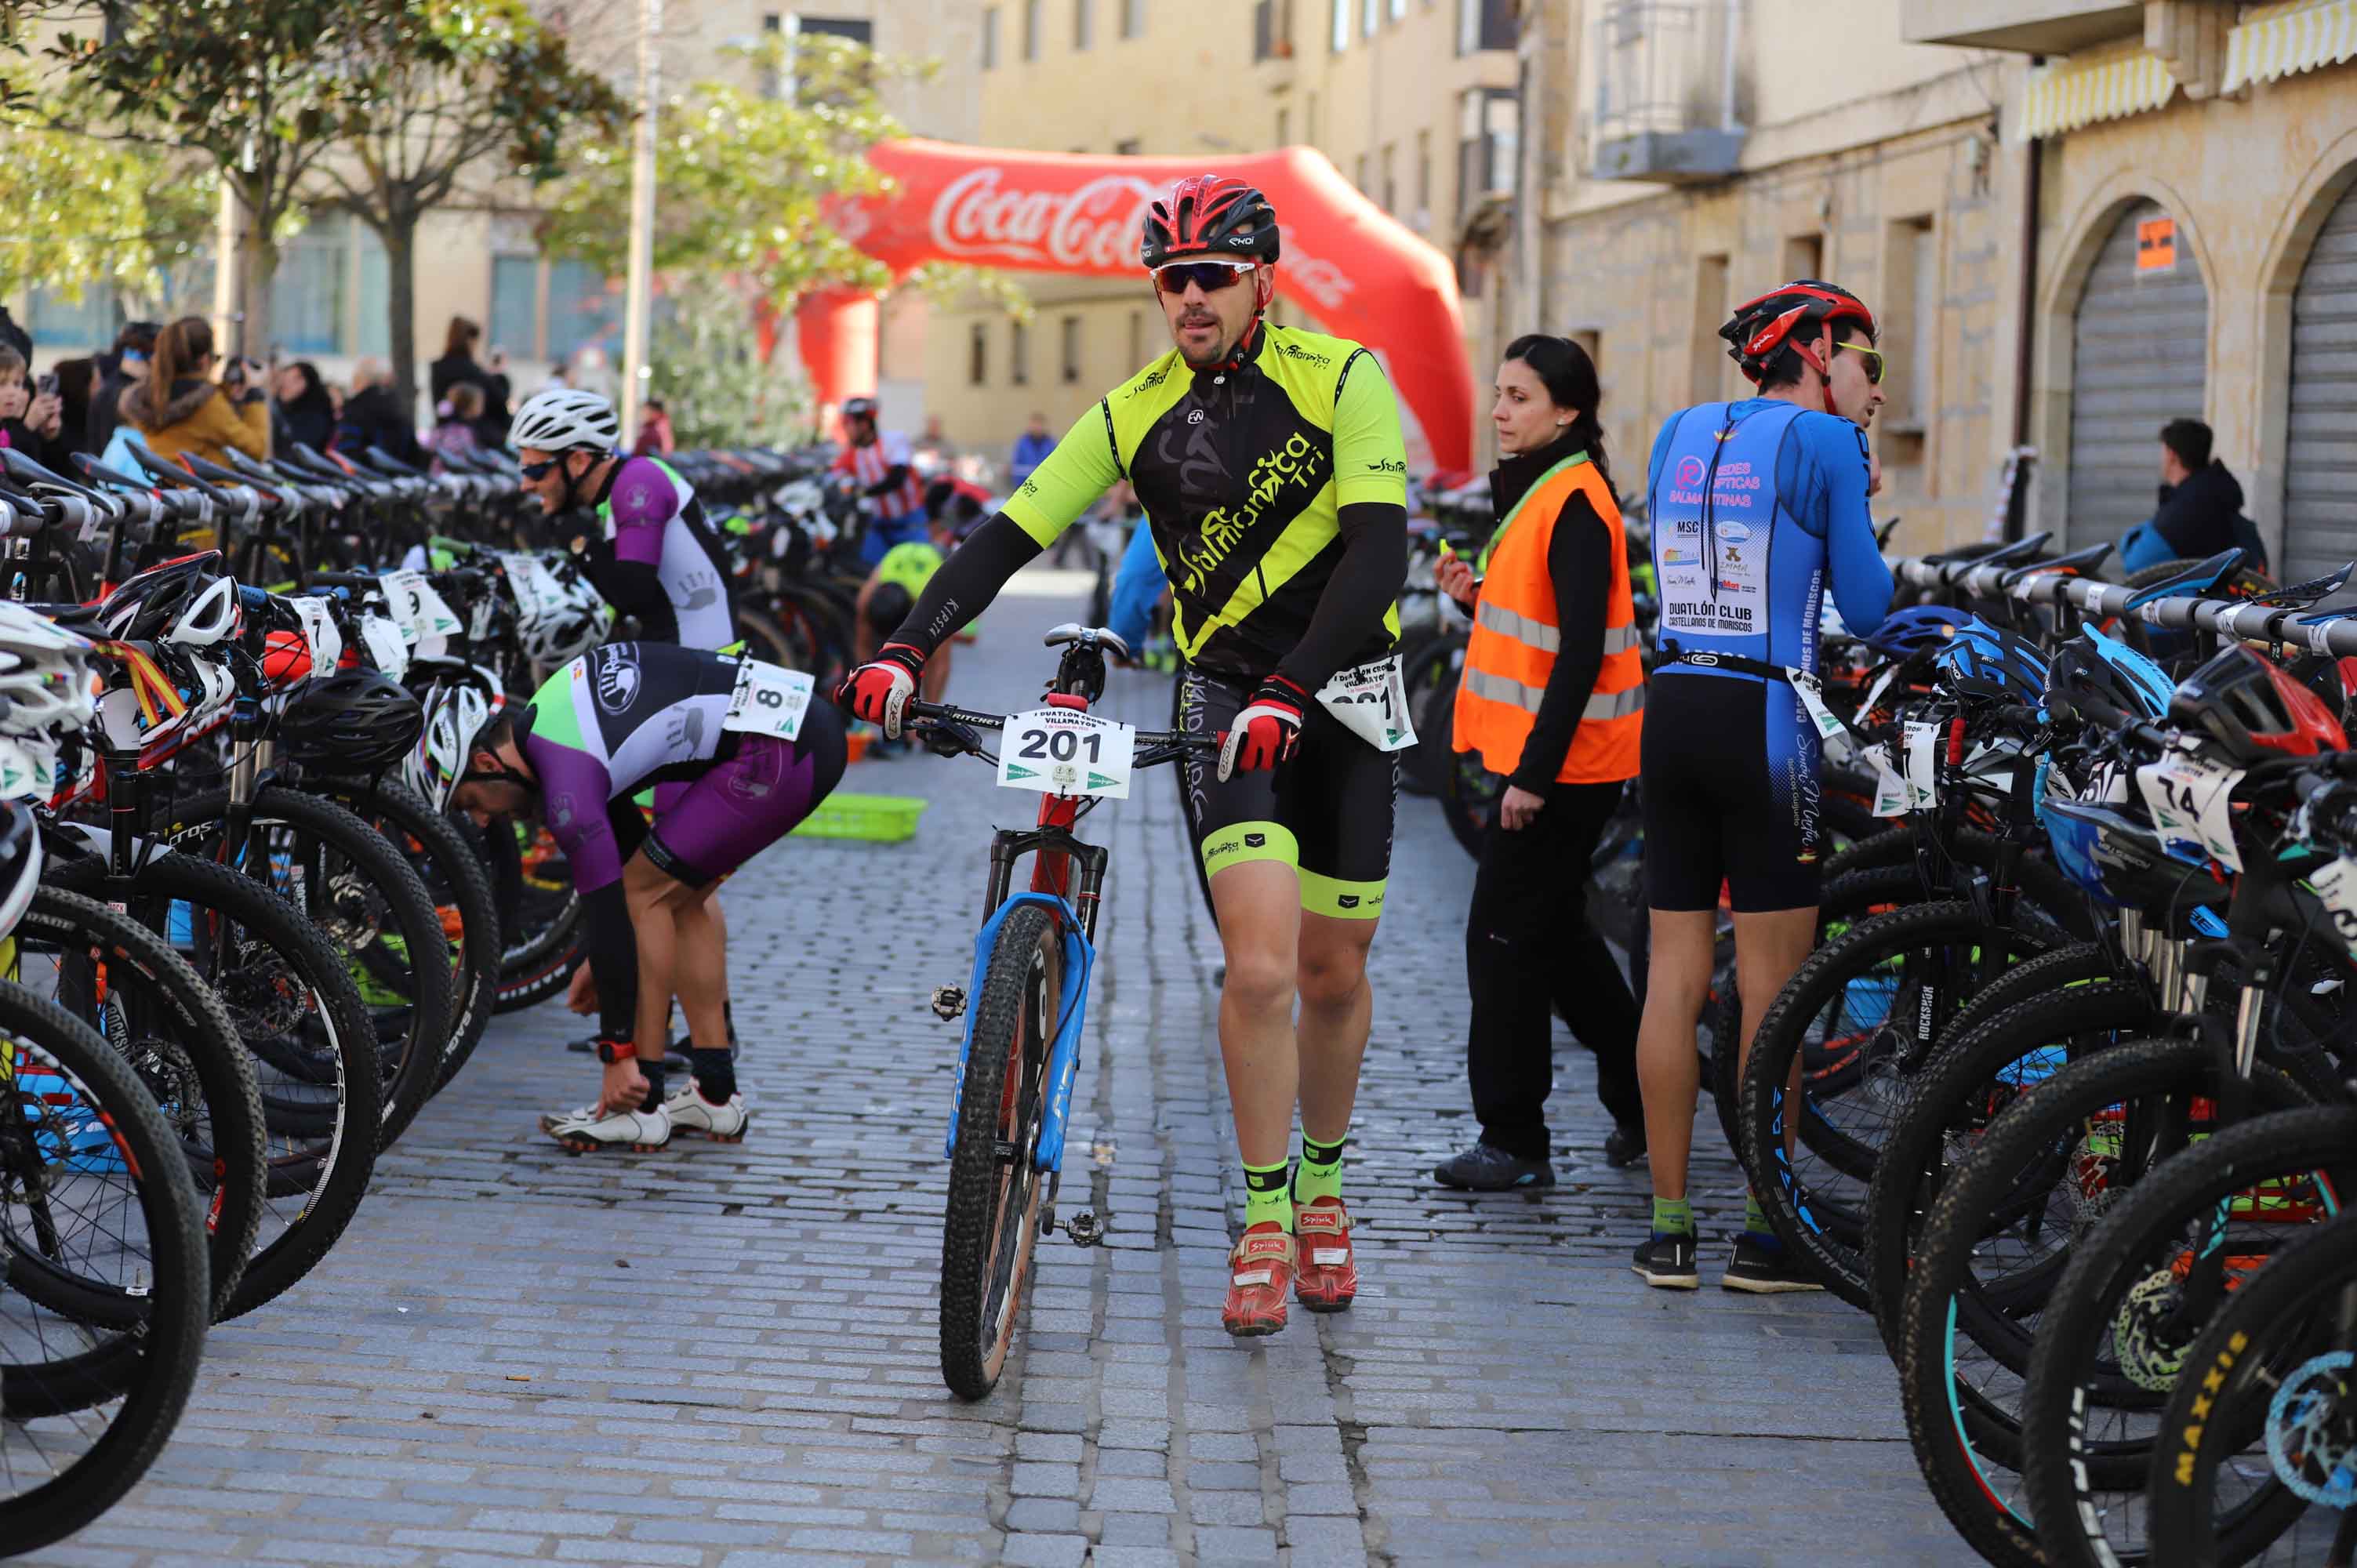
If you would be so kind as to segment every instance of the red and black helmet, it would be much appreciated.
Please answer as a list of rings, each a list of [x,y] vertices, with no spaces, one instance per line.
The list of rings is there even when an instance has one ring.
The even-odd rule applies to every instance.
[[[2181,728],[2209,736],[2236,764],[2246,768],[2268,756],[2309,757],[2347,748],[2343,727],[2321,701],[2288,671],[2235,642],[2180,682],[2169,704],[2169,720]]]
[[[1718,334],[1730,343],[1729,354],[1750,381],[1760,383],[1778,353],[1789,345],[1812,343],[1821,326],[1843,320],[1858,321],[1870,338],[1879,333],[1869,307],[1855,295],[1833,284],[1801,278],[1739,306]]]
[[[1274,263],[1279,259],[1279,230],[1273,209],[1260,190],[1237,177],[1200,175],[1179,179],[1168,196],[1152,203],[1143,222],[1142,263],[1150,270],[1172,259],[1196,254],[1218,254]]]

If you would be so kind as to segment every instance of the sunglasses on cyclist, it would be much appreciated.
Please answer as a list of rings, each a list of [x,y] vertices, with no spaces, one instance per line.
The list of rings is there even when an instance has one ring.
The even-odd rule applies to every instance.
[[[1219,292],[1233,285],[1254,271],[1256,263],[1227,259],[1203,261],[1169,263],[1154,269],[1152,274],[1157,292],[1168,295],[1182,295],[1191,284],[1207,294]]]
[[[1836,351],[1846,350],[1860,357],[1869,383],[1878,385],[1885,373],[1885,359],[1881,350],[1858,342],[1840,342],[1835,345]]]
[[[536,483],[544,478],[563,462],[563,454],[534,463],[520,464],[519,473],[525,481]]]

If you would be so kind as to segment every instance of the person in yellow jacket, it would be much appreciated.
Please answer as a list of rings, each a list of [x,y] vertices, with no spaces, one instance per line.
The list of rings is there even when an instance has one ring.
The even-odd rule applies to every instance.
[[[1562,338],[1531,334],[1511,343],[1498,372],[1492,418],[1502,459],[1491,482],[1498,524],[1476,567],[1453,558],[1443,563],[1438,583],[1473,618],[1454,715],[1453,746],[1507,779],[1497,822],[1480,857],[1465,940],[1472,1004],[1467,1063],[1480,1138],[1434,1169],[1440,1184],[1469,1191],[1542,1187],[1555,1184],[1544,1107],[1553,1085],[1551,1006],[1597,1058],[1598,1095],[1616,1124],[1604,1147],[1609,1164],[1623,1166],[1643,1155],[1647,1144],[1634,1056],[1640,1010],[1611,953],[1585,914],[1585,889],[1596,848],[1639,764],[1644,685],[1621,520],[1604,458],[1596,367],[1579,345]]]
[[[156,455],[171,460],[187,452],[218,464],[231,448],[257,459],[268,456],[270,417],[266,393],[260,384],[249,384],[252,360],[231,360],[218,382],[209,379],[218,364],[211,328],[204,317],[188,317],[173,323],[159,335],[148,378],[125,389],[118,406],[123,418],[135,427]]]

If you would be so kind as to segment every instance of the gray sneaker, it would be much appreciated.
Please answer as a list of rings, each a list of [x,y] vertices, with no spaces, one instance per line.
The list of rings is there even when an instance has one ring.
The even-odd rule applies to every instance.
[[[1442,1186],[1459,1190],[1500,1191],[1552,1187],[1557,1180],[1550,1164],[1545,1159],[1525,1159],[1481,1141],[1434,1166],[1433,1176]]]

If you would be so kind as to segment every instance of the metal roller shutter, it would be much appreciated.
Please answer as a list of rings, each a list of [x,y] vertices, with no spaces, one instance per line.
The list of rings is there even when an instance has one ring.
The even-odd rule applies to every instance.
[[[2286,463],[2282,581],[2297,582],[2322,575],[2357,558],[2357,189],[2341,199],[2316,241],[2294,297]]]
[[[2158,483],[2158,430],[2171,418],[2201,416],[2204,405],[2208,293],[2191,248],[2178,237],[2173,269],[2138,272],[2138,223],[2166,214],[2148,201],[2128,209],[2104,244],[2087,280],[2073,324],[2075,352],[2065,540],[2073,549],[2120,536],[2154,512]]]

